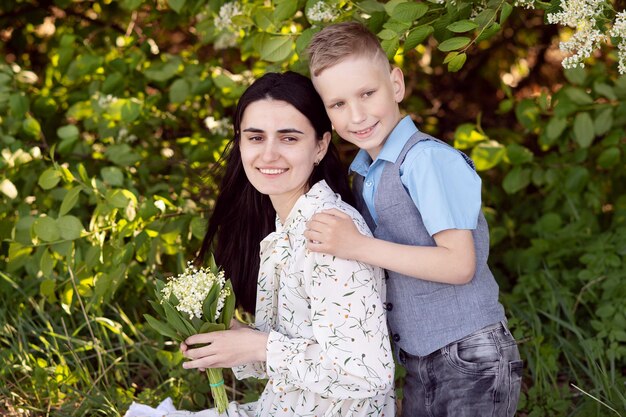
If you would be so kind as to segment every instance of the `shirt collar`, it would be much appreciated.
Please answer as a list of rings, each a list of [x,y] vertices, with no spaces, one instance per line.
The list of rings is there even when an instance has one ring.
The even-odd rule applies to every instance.
[[[395,127],[390,134],[384,144],[377,158],[383,160],[395,163],[406,143],[418,130],[409,116],[405,116]],[[361,149],[357,154],[350,167],[350,171],[355,172],[365,177],[373,161],[365,150]]]

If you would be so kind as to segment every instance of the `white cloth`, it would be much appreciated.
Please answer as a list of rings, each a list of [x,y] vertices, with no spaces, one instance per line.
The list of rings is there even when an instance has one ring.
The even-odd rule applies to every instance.
[[[237,378],[253,377],[270,379],[257,402],[241,406],[231,402],[227,416],[280,417],[311,416],[392,417],[396,411],[393,386],[394,368],[383,306],[384,292],[384,275],[381,269],[352,260],[346,260],[308,251],[303,233],[307,222],[315,212],[335,208],[350,215],[361,232],[370,235],[365,222],[355,209],[344,203],[322,180],[313,186],[309,192],[299,198],[283,225],[276,219],[276,231],[267,236],[261,243],[261,261],[257,287],[255,324],[258,329],[270,333],[267,348],[267,362],[244,365],[233,369]],[[206,410],[198,413],[172,412],[164,414],[169,417],[180,416],[209,417],[218,416],[214,410]],[[141,417],[139,413],[125,417]]]

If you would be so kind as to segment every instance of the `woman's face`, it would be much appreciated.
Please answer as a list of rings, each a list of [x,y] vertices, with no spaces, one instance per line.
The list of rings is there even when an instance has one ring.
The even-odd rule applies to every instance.
[[[284,221],[298,198],[308,191],[308,180],[314,167],[314,163],[321,160],[326,152],[330,138],[330,132],[326,132],[322,140],[318,140],[314,129],[309,120],[288,102],[267,99],[254,102],[247,106],[243,114],[240,128],[241,134],[240,149],[243,166],[247,177],[253,186],[261,193],[269,196],[280,219]]]

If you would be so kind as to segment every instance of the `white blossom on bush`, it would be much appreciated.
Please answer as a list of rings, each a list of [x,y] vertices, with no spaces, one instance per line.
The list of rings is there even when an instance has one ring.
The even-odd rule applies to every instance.
[[[216,29],[221,30],[230,29],[233,23],[232,20],[234,16],[242,14],[242,10],[240,4],[235,1],[233,2],[225,3],[220,9],[217,16],[214,19],[214,24]]]
[[[329,22],[335,20],[339,15],[339,11],[333,7],[329,4],[322,0],[323,1],[319,1],[312,6],[306,10],[306,16],[309,21],[314,22]]]
[[[562,64],[564,68],[584,67],[584,59],[589,58],[595,50],[599,49],[602,44],[612,42],[617,47],[618,65],[618,71],[622,74],[626,74],[626,11],[616,12],[612,8],[612,3],[604,0],[553,0],[552,4],[557,2],[561,10],[557,12],[548,13],[546,17],[549,23],[563,25],[576,30],[568,40],[560,42],[559,49],[572,55],[563,59]],[[537,6],[536,0],[516,0],[516,6],[529,7]],[[614,18],[610,17],[611,13],[615,13]]]

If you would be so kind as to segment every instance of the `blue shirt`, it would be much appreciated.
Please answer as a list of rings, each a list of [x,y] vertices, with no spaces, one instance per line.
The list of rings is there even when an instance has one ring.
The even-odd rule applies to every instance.
[[[403,184],[420,213],[427,231],[431,236],[443,230],[452,229],[476,229],[478,217],[481,206],[481,180],[477,173],[469,165],[456,149],[433,140],[425,140],[419,142],[409,150],[401,167],[400,177]],[[408,139],[418,131],[410,117],[406,116],[396,126],[390,134],[376,160],[373,161],[367,152],[361,148],[350,166],[350,170],[364,176],[363,197],[373,219],[377,222],[378,218],[374,204],[374,196],[383,171],[384,161],[395,162]]]

